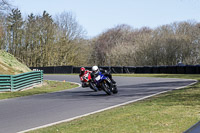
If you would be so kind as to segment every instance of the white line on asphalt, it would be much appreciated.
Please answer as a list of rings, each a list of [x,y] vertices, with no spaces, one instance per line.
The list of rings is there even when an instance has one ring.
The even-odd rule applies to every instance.
[[[134,100],[133,100],[123,103],[109,107],[96,111],[89,113],[78,116],[63,120],[52,123],[37,127],[33,128],[18,132],[16,133],[24,133],[30,131],[36,130],[42,128],[43,128],[51,126],[65,122],[67,122],[83,117],[97,113],[105,111],[111,109],[121,106],[129,104],[135,102],[146,99],[153,96],[168,92],[168,91],[172,91],[170,90],[166,91],[164,91],[154,94],[141,98]],[[197,80],[190,79],[196,82],[189,84],[189,85],[176,88],[174,89],[180,89],[184,88],[188,86],[190,86],[198,82]],[[188,80],[190,80],[189,78]]]

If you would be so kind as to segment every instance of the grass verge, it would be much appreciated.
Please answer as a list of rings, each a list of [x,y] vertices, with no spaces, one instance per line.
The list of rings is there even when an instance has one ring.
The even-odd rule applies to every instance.
[[[78,87],[78,85],[74,83],[67,82],[63,82],[49,81],[44,81],[43,86],[39,87],[34,87],[31,89],[26,90],[22,91],[12,92],[4,92],[0,93],[0,99],[5,99],[17,97],[27,96],[32,95],[46,93],[54,92],[64,90],[73,88]]]
[[[96,133],[151,133],[149,132],[158,133],[177,133],[182,132],[186,130],[198,121],[200,120],[200,83],[182,89],[172,91],[149,98],[138,102],[123,106],[119,107],[96,114],[74,120],[70,122],[63,123],[49,127],[29,132],[32,133],[53,133],[57,132],[62,133],[76,133],[74,132],[83,133],[93,132]],[[180,78],[184,78],[200,80],[200,75],[183,75],[151,74],[140,75],[135,74],[131,75],[114,75],[117,76],[123,76],[146,77],[153,77]]]

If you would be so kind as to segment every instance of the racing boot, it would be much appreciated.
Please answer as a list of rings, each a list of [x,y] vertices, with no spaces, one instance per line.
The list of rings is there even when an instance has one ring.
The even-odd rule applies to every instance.
[[[82,87],[84,88],[89,86],[85,83],[83,82],[82,82]]]

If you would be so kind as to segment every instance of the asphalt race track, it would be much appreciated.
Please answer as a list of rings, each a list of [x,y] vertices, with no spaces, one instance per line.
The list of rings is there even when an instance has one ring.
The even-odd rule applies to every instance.
[[[153,95],[185,86],[186,86],[195,82],[194,80],[175,79],[159,78],[148,78],[140,77],[142,78],[130,77],[114,77],[115,81],[117,82],[119,93],[115,95],[108,96],[105,92],[101,91],[97,92],[93,92],[90,88],[85,88],[79,87],[74,89],[52,93],[30,96],[23,97],[4,100],[0,100],[0,133],[12,133],[21,132],[53,123],[57,123],[63,121],[67,121],[74,118],[87,114],[87,115],[93,113],[97,111],[106,109],[121,105],[125,103],[133,102]],[[46,80],[56,80],[63,81],[63,80],[80,83],[78,75],[45,75],[44,78]]]

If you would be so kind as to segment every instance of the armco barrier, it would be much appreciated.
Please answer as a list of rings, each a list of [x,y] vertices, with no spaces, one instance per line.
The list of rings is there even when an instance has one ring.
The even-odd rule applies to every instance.
[[[166,66],[167,72],[165,73],[170,74],[177,74],[177,66]]]
[[[110,71],[110,69],[112,73],[111,67],[107,66],[99,66],[99,68],[101,68],[105,70]]]
[[[200,74],[200,65],[196,65],[196,70],[197,74]]]
[[[153,66],[152,69],[152,73],[156,74],[157,73],[161,73],[160,70],[161,69],[157,66]]]
[[[135,73],[144,73],[144,67],[136,67]]]
[[[71,66],[56,66],[58,67],[54,67],[54,71],[56,71],[53,73],[72,73],[73,69],[73,67]]]
[[[44,71],[43,72],[43,73],[47,73],[45,74],[50,73],[55,73],[55,67],[30,67],[30,69],[35,70],[36,69]]]
[[[194,74],[198,73],[198,71],[197,66],[187,66],[185,69],[185,73],[188,74]]]
[[[73,73],[73,66],[51,66],[47,67],[30,67],[30,69],[34,70],[32,69],[36,69],[43,70],[44,73],[49,74],[55,73],[56,74],[69,73]]]
[[[111,73],[146,73],[161,74],[159,73],[168,74],[200,74],[200,65],[187,65],[183,66],[136,66],[138,67],[132,66],[99,66],[99,68],[102,68],[106,70],[111,70]],[[52,74],[61,73],[65,74],[76,73],[80,73],[80,68],[82,67],[66,66],[53,66],[51,67],[31,67],[31,69],[36,69],[43,70],[46,74],[50,73]],[[84,67],[87,69],[91,71],[91,68],[93,67]]]
[[[159,66],[159,69],[160,73],[170,73],[168,70],[170,69],[166,69],[169,67],[165,66]]]
[[[38,84],[42,83],[43,81],[43,71],[31,71],[33,72],[29,72],[16,75],[0,75],[0,91],[16,91],[21,90],[28,87]]]
[[[177,66],[177,74],[186,74],[186,66]]]
[[[80,68],[82,67],[73,67],[73,72],[71,73],[80,73]]]
[[[152,73],[152,67],[148,66],[144,66],[143,69],[143,73]]]
[[[123,67],[119,66],[114,66],[116,67],[111,67],[111,73],[123,73]]]
[[[136,67],[132,66],[124,66],[123,69],[123,73],[135,73]]]

